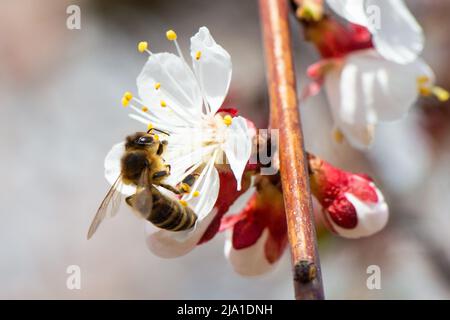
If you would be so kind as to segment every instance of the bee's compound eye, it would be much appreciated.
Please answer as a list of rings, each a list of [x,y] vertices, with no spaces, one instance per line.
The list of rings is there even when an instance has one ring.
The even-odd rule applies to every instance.
[[[140,145],[149,145],[153,143],[154,141],[153,137],[151,136],[141,136],[143,137],[139,137],[136,141],[137,144]]]

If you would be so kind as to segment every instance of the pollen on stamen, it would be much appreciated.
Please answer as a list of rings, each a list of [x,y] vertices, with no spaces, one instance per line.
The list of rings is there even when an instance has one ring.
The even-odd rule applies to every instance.
[[[430,78],[428,76],[424,75],[420,76],[417,78],[417,82],[420,86],[421,85],[428,83],[430,80]]]
[[[147,130],[152,130],[154,128],[153,124],[149,123],[147,126]]]
[[[137,48],[140,53],[141,53],[145,52],[148,48],[148,43],[145,41],[141,41],[140,43],[139,41]]]
[[[431,94],[432,93],[430,88],[426,86],[422,85],[418,87],[418,91],[420,95],[425,97],[429,97]]]
[[[141,109],[143,112],[147,112],[148,111],[148,107],[144,106],[143,105]]]
[[[197,197],[201,194],[200,193],[199,191],[195,191],[193,194],[193,197]]]
[[[432,90],[432,92],[440,102],[445,102],[449,100],[450,98],[450,93],[446,90],[440,87],[433,87]]]
[[[159,135],[155,134],[154,135],[154,139],[155,141],[159,141]]]
[[[201,51],[197,51],[195,55],[195,59],[198,60],[200,59],[202,54]]]
[[[126,92],[125,92],[123,97],[130,101],[133,97],[132,93],[128,91]]]
[[[127,107],[128,106],[130,101],[124,97],[121,99],[121,103],[123,107]]]
[[[175,41],[177,39],[177,35],[175,31],[171,30],[169,30],[166,32],[166,36],[169,41]]]
[[[125,92],[121,100],[121,102],[124,107],[128,106],[130,102],[133,98],[133,96],[131,92],[127,91],[128,92]]]
[[[160,101],[160,106],[162,107],[166,107],[167,105],[167,103],[163,100]]]
[[[181,190],[186,193],[190,192],[190,186],[188,184],[184,183],[182,183],[181,186]]]
[[[232,123],[232,117],[230,115],[226,115],[225,117],[224,115],[223,122],[226,126],[230,126]]]
[[[179,202],[183,207],[187,207],[188,205],[187,201],[183,200],[179,200]]]
[[[161,85],[161,83],[157,82],[154,86],[154,87],[156,90],[160,89]]]
[[[343,143],[345,138],[343,133],[340,129],[336,128],[333,132],[333,137],[334,141],[340,144]]]

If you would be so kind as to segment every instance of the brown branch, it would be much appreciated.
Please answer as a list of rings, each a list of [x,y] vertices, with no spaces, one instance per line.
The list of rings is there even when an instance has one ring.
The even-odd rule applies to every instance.
[[[292,259],[295,294],[296,299],[323,299],[324,297],[315,231],[305,152],[297,102],[296,87],[288,17],[288,5],[287,0],[259,0],[260,11],[265,49],[270,100],[271,120],[271,127],[279,130],[279,144],[280,168],[288,228],[288,232]]]

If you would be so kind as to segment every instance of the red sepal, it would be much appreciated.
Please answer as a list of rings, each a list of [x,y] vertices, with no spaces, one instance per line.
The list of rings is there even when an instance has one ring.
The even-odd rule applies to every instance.
[[[357,227],[358,219],[356,209],[346,196],[347,193],[352,195],[364,202],[376,203],[378,199],[376,188],[371,179],[365,175],[347,172],[333,166],[321,159],[313,155],[309,155],[309,161],[311,188],[313,194],[321,204],[324,210],[326,210],[335,224],[343,228],[350,229]]]

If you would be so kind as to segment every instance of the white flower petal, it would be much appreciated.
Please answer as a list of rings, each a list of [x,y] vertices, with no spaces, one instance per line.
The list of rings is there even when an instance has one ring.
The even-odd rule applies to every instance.
[[[194,228],[186,231],[174,232],[164,230],[160,230],[156,232],[153,232],[154,228],[150,226],[146,228],[146,233],[151,233],[147,235],[146,243],[151,252],[162,258],[174,258],[182,256],[188,253],[194,249],[198,243],[217,213],[216,209],[215,209],[202,220],[197,222]]]
[[[363,4],[363,0],[327,0],[327,3],[334,12],[349,21],[353,23],[358,24],[363,26],[367,26],[367,16],[365,12]]]
[[[191,54],[194,70],[201,86],[204,95],[211,109],[211,113],[215,114],[222,104],[228,91],[231,79],[232,69],[231,57],[226,50],[216,43],[206,27],[201,27],[198,32],[191,39]],[[196,59],[197,51],[201,54],[200,58]]]
[[[347,199],[352,203],[356,210],[358,222],[355,228],[351,229],[345,229],[338,226],[330,219],[328,219],[334,229],[340,236],[353,239],[370,236],[382,230],[387,223],[389,215],[389,211],[388,206],[384,199],[383,194],[373,185],[376,190],[378,201],[377,203],[367,203],[362,201],[350,193],[346,193]]]
[[[404,65],[385,60],[373,50],[365,50],[349,55],[342,68],[333,70],[327,73],[325,80],[326,91],[335,121],[344,133],[350,136],[350,140],[360,141],[355,144],[370,144],[375,124],[379,121],[395,121],[405,115],[418,98],[417,78],[424,75],[430,77],[430,82],[434,82],[434,76],[431,70],[423,60],[419,59],[410,64]]]
[[[422,59],[418,59],[410,64],[404,65],[395,63],[384,59],[371,50],[368,50],[350,55],[347,60],[341,74],[341,100],[346,104],[351,104],[355,107],[362,106],[371,113],[372,119],[367,119],[368,123],[373,123],[373,120],[392,121],[397,120],[402,117],[415,102],[418,96],[417,78],[423,75],[427,76],[434,82],[434,76],[430,68]]]
[[[217,200],[219,192],[220,186],[220,181],[218,171],[213,165],[204,169],[208,170],[203,179],[200,183],[197,189],[200,193],[198,197],[195,197],[189,200],[189,205],[193,208],[197,215],[199,220],[203,219],[210,213],[214,206]]]
[[[354,147],[360,149],[365,149],[372,144],[374,132],[374,124],[368,122],[369,117],[365,104],[359,105],[356,102],[357,96],[356,98],[357,92],[353,91],[351,87],[357,85],[355,77],[353,81],[345,84],[349,84],[348,91],[346,87],[342,88],[343,82],[341,79],[341,70],[332,70],[326,74],[325,83],[326,92],[329,102],[331,111],[335,124],[343,133],[350,144]],[[372,122],[375,122],[372,116]],[[344,97],[347,97],[347,101]]]
[[[265,252],[265,246],[269,236],[269,231],[266,227],[257,242],[248,248],[240,249],[235,249],[232,244],[232,231],[228,230],[224,249],[225,255],[232,265],[234,270],[238,273],[245,276],[255,276],[263,274],[273,269],[275,264],[272,264],[267,260]]]
[[[166,180],[167,183],[175,185],[181,181],[180,177],[191,167],[197,164],[201,164],[205,156],[214,152],[215,146],[208,146],[206,147],[200,147],[196,149],[190,150],[186,149],[187,152],[178,152],[175,150],[172,152],[169,151],[167,154],[163,155],[166,160],[166,163],[171,166],[171,174]]]
[[[381,55],[388,60],[402,64],[410,63],[418,57],[422,51],[424,46],[424,37],[422,29],[406,6],[403,0],[327,0],[328,5],[339,15],[351,22],[361,25],[369,29],[373,37],[374,46]]]
[[[154,113],[159,120],[163,120],[166,123],[171,122],[174,124],[188,124],[200,120],[202,105],[202,96],[196,79],[192,71],[181,58],[173,54],[167,53],[157,53],[150,56],[143,69],[137,79],[137,84],[140,98],[148,108],[150,113]],[[168,105],[165,107],[161,107],[161,101],[163,101]],[[155,88],[156,82],[160,84],[159,90]]]
[[[121,142],[114,145],[105,158],[104,163],[105,173],[105,177],[112,186],[121,173],[121,159],[125,151],[125,142]],[[133,195],[136,191],[136,187],[128,185],[121,184],[120,188],[120,192],[125,195]]]
[[[406,6],[403,0],[365,0],[365,9],[368,16],[368,21],[370,22],[370,8],[378,8],[380,23],[379,25],[368,23],[369,29],[373,35],[373,39],[374,45],[378,52],[385,58],[395,62],[403,64],[412,62],[420,55],[424,47],[424,39],[423,30]]]
[[[241,182],[243,173],[247,163],[251,155],[252,143],[252,137],[245,118],[239,116],[234,118],[227,132],[226,140],[223,146],[223,149],[226,155],[229,164],[237,181],[237,190],[241,190]]]

